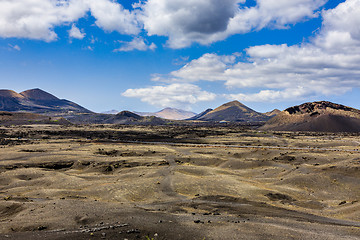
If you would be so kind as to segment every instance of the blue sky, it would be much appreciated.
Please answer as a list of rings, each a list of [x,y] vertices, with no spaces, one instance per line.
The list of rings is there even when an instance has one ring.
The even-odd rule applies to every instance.
[[[213,108],[232,100],[238,100],[258,111],[263,112],[277,108],[281,109],[308,101],[327,100],[359,108],[360,64],[360,0],[335,1],[328,0],[221,0],[146,0],[142,1],[116,0],[2,0],[0,4],[0,55],[1,89],[13,89],[18,92],[33,88],[40,88],[62,98],[68,99],[96,112],[109,110],[156,111],[166,107],[175,107],[200,112],[207,108]]]

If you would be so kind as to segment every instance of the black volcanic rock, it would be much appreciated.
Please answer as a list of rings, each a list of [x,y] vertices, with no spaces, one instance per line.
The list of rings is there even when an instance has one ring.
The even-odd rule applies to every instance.
[[[360,132],[360,110],[327,101],[320,101],[318,102],[310,102],[288,108],[270,120],[263,126],[259,129],[267,130],[284,131],[304,131],[327,132]]]
[[[0,90],[0,111],[6,111],[17,112],[22,111],[36,113],[46,114],[51,115],[55,114],[78,113],[90,113],[92,112],[79,105],[70,101],[58,98],[40,89],[32,89],[22,92],[19,94],[11,90]]]
[[[261,113],[257,112],[237,101],[231,101],[233,102],[226,103],[215,109],[198,118],[197,120],[208,121],[219,121],[240,122],[254,122],[265,121],[271,118]]]

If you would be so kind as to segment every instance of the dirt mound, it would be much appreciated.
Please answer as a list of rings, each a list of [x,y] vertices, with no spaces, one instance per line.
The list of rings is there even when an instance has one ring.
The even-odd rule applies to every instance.
[[[263,114],[259,113],[237,101],[233,101],[228,103],[224,104],[217,108],[201,116],[197,119],[193,119],[195,120],[210,121],[219,121],[240,122],[252,122],[265,121],[269,119],[269,117]]]
[[[321,101],[317,102],[313,102],[305,103],[301,105],[288,108],[267,122],[261,129],[266,130],[294,131],[337,132],[360,132],[360,110],[338,104],[325,101]]]

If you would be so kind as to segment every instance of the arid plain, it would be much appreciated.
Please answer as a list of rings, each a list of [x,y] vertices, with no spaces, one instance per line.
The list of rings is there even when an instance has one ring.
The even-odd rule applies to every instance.
[[[130,126],[100,125],[78,126],[33,125],[0,127],[0,239],[197,239],[360,239],[360,134],[279,132],[259,131],[253,128],[236,125],[172,126]]]

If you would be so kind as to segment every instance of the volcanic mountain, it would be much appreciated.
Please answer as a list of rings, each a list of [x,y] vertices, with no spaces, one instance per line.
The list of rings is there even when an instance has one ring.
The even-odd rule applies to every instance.
[[[209,121],[219,121],[240,122],[254,122],[265,121],[269,119],[269,117],[261,113],[257,112],[237,101],[233,101],[222,105],[214,110],[210,111],[194,120]]]
[[[326,101],[319,101],[317,102],[309,102],[298,106],[290,107],[271,119],[263,126],[259,129],[267,130],[294,131],[308,131],[331,132],[360,132],[360,110]]]
[[[154,116],[166,119],[175,120],[182,120],[190,118],[196,115],[197,114],[189,111],[185,111],[180,109],[172,108],[166,108],[154,113],[150,112],[134,112],[137,114],[143,116]]]
[[[92,112],[73,102],[55,97],[55,96],[40,89],[33,89],[18,93],[11,90],[0,90],[0,111],[4,111],[17,112],[22,111],[36,113],[48,114],[50,115],[60,113],[90,113]]]

